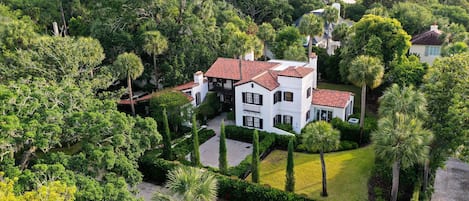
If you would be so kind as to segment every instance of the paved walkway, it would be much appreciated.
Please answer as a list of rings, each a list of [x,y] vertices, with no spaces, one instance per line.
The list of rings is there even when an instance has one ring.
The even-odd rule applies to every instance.
[[[166,188],[161,186],[146,182],[143,182],[139,184],[138,183],[137,188],[139,191],[136,196],[138,198],[143,198],[143,200],[147,201],[151,201],[151,199],[153,195],[155,192],[159,192],[165,194],[170,194],[169,189]]]
[[[432,201],[465,201],[469,200],[469,164],[460,161],[456,159],[449,159],[446,163],[445,168],[441,168],[437,170],[434,186],[435,190],[432,196]]]
[[[221,114],[208,122],[207,128],[211,129],[215,131],[216,135],[201,145],[199,149],[201,157],[201,163],[205,166],[209,166],[218,168],[219,147],[220,133],[220,125],[223,118],[226,125],[233,125],[236,123],[231,120],[227,120],[225,112]],[[235,166],[239,164],[243,160],[247,157],[246,156],[252,153],[252,144],[238,141],[234,140],[226,139],[227,149],[227,158],[229,166]]]

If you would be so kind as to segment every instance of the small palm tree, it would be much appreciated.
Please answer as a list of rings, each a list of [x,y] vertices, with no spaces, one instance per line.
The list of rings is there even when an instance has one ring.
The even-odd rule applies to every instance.
[[[166,37],[165,37],[158,31],[149,31],[144,34],[144,44],[143,49],[147,54],[151,54],[153,58],[153,64],[156,82],[158,86],[159,75],[158,70],[156,63],[156,56],[161,54],[168,49],[168,43]]]
[[[253,36],[251,36],[243,32],[239,31],[237,31],[230,37],[227,43],[227,47],[231,53],[232,53],[235,58],[238,57],[239,59],[239,66],[240,80],[242,80],[242,65],[243,55],[253,50],[254,46],[254,41]]]
[[[381,62],[378,58],[362,55],[357,57],[351,62],[349,70],[348,80],[357,86],[362,88],[361,97],[361,104],[360,127],[360,144],[362,139],[365,115],[366,99],[366,88],[367,86],[373,89],[377,87],[381,84],[384,73],[384,68]]]
[[[327,190],[326,169],[326,165],[324,159],[324,152],[327,152],[337,150],[340,142],[340,132],[332,128],[330,124],[324,121],[317,121],[306,126],[303,131],[303,143],[309,151],[320,151],[320,157],[322,169],[322,191],[321,195],[325,197],[328,196]]]
[[[133,98],[132,85],[132,80],[134,80],[140,76],[143,73],[144,69],[143,65],[140,58],[136,55],[133,53],[122,53],[124,54],[120,54],[114,62],[113,65],[116,70],[116,71],[121,79],[127,78],[128,90],[129,95],[130,99],[130,102],[132,113],[135,117],[135,110]]]
[[[178,168],[169,172],[168,177],[167,185],[170,190],[178,197],[185,201],[208,201],[215,200],[217,193],[217,180],[213,175],[206,171],[197,168],[187,167],[182,168]]]
[[[308,47],[308,58],[309,58],[312,52],[312,41],[314,36],[322,34],[324,29],[322,19],[313,14],[304,14],[302,18],[299,25],[299,29],[300,33],[309,36]]]
[[[386,90],[379,100],[380,104],[378,111],[379,117],[385,117],[385,116],[393,118],[397,112],[399,113],[412,116],[423,120],[428,114],[426,109],[427,103],[423,93],[415,90],[413,86],[405,86],[401,88],[396,84],[394,84]]]
[[[428,158],[429,148],[433,135],[429,130],[424,129],[420,120],[397,112],[393,118],[388,116],[380,119],[378,123],[378,128],[372,135],[372,139],[375,145],[375,151],[378,158],[392,165],[392,173],[393,177],[392,182],[391,200],[396,201],[398,192],[400,167],[406,168],[418,163],[422,163]]]
[[[326,49],[328,52],[329,48],[329,42],[330,36],[332,32],[332,24],[337,22],[337,21],[339,17],[339,11],[335,8],[331,6],[327,6],[324,10],[323,17],[327,25],[326,31],[327,31],[326,37],[327,41]]]
[[[271,24],[269,23],[264,22],[263,24],[259,26],[259,30],[257,33],[258,38],[262,41],[264,45],[263,52],[264,60],[266,60],[266,56],[267,42],[271,42],[274,40],[275,36],[275,30]]]

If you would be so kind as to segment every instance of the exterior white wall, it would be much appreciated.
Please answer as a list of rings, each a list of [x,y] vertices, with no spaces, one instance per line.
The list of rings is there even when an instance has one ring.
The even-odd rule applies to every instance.
[[[415,54],[419,55],[420,59],[421,62],[425,62],[429,64],[430,65],[432,65],[435,59],[440,57],[441,56],[429,55],[427,56],[425,55],[426,47],[425,45],[412,45],[409,50],[410,55],[411,54]]]
[[[311,105],[311,117],[310,121],[312,121],[318,119],[317,112],[317,110],[327,110],[332,111],[332,118],[338,117],[339,118],[344,121],[346,121],[346,115],[347,117],[352,114],[353,114],[354,96],[350,96],[350,97],[347,104],[344,108],[339,108],[326,106],[316,105]],[[350,106],[350,110],[348,111],[346,111],[346,109],[349,105]]]
[[[191,102],[191,103],[193,106],[197,106],[196,103],[196,95],[199,91],[200,92],[201,102],[203,102],[208,92],[208,82],[203,82],[196,86],[191,89],[181,91],[185,93],[188,91],[191,91],[191,97],[194,99]]]
[[[243,116],[250,116],[259,118],[263,119],[263,129],[258,129],[263,131],[273,132],[272,128],[273,120],[272,112],[273,104],[273,93],[261,86],[253,82],[249,82],[244,84],[236,86],[235,89],[235,103],[236,125],[239,126],[243,126]],[[262,105],[259,105],[243,103],[242,96],[242,92],[247,92],[261,94],[263,100]],[[249,109],[251,111],[245,111]]]

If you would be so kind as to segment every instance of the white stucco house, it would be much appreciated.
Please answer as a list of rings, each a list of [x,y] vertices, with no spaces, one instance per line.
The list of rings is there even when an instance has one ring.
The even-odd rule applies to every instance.
[[[234,112],[236,125],[282,134],[291,134],[275,127],[278,124],[290,124],[296,133],[300,133],[302,128],[311,121],[318,120],[324,120],[329,121],[335,117],[345,120],[353,113],[354,94],[350,92],[317,89],[317,57],[313,52],[308,62],[291,61],[281,60],[257,61],[243,60],[240,71],[238,59],[218,58],[211,66],[204,75],[200,71],[194,74],[194,81],[175,87],[193,98],[196,106],[204,98],[207,91],[215,91],[224,104],[231,104]]]
[[[432,25],[429,31],[413,36],[411,40],[412,45],[409,50],[409,54],[415,54],[419,56],[421,62],[425,62],[432,66],[433,61],[441,55],[441,50],[443,42],[440,38],[442,32],[438,29],[438,25]]]

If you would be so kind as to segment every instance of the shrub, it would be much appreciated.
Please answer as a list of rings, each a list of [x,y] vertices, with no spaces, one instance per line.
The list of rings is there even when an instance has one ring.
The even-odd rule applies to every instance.
[[[348,150],[355,149],[359,147],[358,143],[352,141],[348,141],[344,140],[346,141],[340,141],[340,143],[338,151]]]
[[[332,126],[337,129],[341,132],[341,138],[340,136],[341,141],[352,141],[358,143],[360,143],[360,128],[358,124],[351,124],[342,120],[338,118],[333,118],[331,122]],[[377,125],[376,123],[376,119],[372,118],[365,118],[364,132],[362,138],[362,144],[366,144],[370,142],[370,133],[374,130],[375,130]]]
[[[290,124],[278,124],[276,125],[275,126],[275,127],[280,129],[294,134],[296,133],[293,129],[292,125]]]
[[[218,115],[221,105],[216,93],[212,92],[208,92],[203,102],[199,106],[196,110],[198,118],[201,120],[205,120],[206,118],[210,119]]]
[[[185,160],[185,156],[191,152],[193,145],[192,138],[188,138],[178,144],[173,148],[173,154],[175,155],[177,160]],[[201,145],[202,144],[212,137],[215,136],[215,132],[213,130],[209,129],[203,129],[198,132],[199,141]]]

